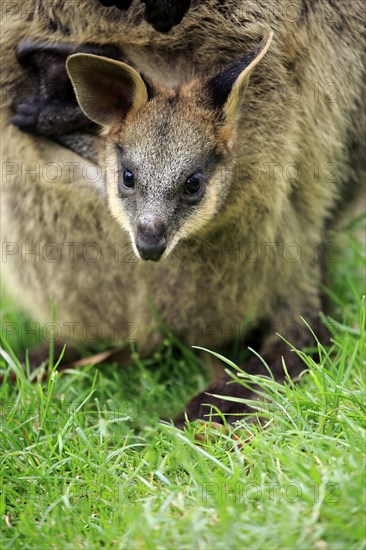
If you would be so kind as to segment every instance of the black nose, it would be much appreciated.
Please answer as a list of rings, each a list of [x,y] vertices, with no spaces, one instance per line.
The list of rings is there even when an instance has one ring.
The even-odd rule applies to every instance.
[[[136,246],[142,258],[146,260],[158,261],[162,255],[166,248],[166,241],[164,224],[158,216],[150,213],[145,213],[140,216],[137,221],[137,227]]]

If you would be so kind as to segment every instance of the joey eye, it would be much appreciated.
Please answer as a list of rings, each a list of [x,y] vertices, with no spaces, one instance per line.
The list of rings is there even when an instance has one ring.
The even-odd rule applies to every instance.
[[[198,196],[203,187],[203,178],[202,174],[194,174],[190,176],[189,176],[184,184],[183,188],[183,192],[184,196],[188,198],[192,198],[192,199]]]
[[[132,172],[126,169],[125,169],[122,176],[123,178],[123,186],[129,189],[135,188],[134,187],[134,176]]]

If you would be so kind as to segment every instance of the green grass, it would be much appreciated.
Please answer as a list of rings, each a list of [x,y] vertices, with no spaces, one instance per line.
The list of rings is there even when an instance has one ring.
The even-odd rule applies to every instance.
[[[365,292],[364,249],[354,236],[354,227],[343,231],[339,260],[331,268],[330,293],[334,319],[325,319],[334,334],[331,349],[319,345],[320,359],[318,363],[302,351],[305,372],[299,385],[294,385],[290,380],[282,387],[269,377],[257,379],[237,370],[236,377],[244,383],[256,381],[271,398],[270,403],[256,403],[267,426],[245,420],[237,428],[221,433],[214,430],[205,435],[203,427],[191,426],[183,432],[158,420],[162,412],[178,410],[187,397],[205,387],[205,376],[192,350],[181,348],[179,361],[173,337],[168,334],[163,348],[147,362],[134,357],[134,364],[121,372],[115,364],[58,373],[55,365],[46,383],[34,383],[21,371],[18,358],[25,343],[15,336],[4,342],[0,364],[5,378],[0,390],[1,498],[0,502],[1,548],[218,548],[271,548],[360,549],[366,546],[364,515],[365,501],[365,305],[362,296]],[[2,308],[5,321],[21,319],[13,306],[8,303]],[[16,384],[10,380],[10,372],[18,373]]]

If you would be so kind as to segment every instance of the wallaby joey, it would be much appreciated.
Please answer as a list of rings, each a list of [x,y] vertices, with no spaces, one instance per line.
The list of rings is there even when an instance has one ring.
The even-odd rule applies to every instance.
[[[240,116],[250,75],[269,49],[273,36],[270,32],[259,47],[230,64],[213,76],[194,80],[176,89],[168,89],[142,78],[138,72],[124,63],[94,55],[76,54],[68,58],[67,67],[80,107],[89,118],[104,128],[105,146],[104,165],[109,208],[119,225],[129,234],[133,250],[139,260],[161,262],[163,270],[170,260],[178,262],[183,250],[184,262],[188,254],[196,255],[205,263],[204,255],[236,254],[246,244],[260,243],[257,232],[261,233],[268,223],[268,207],[264,206],[259,182],[254,182],[246,190],[247,180],[236,170],[243,144],[240,134]],[[210,403],[215,404],[234,420],[239,404],[211,397]],[[243,396],[242,387],[226,385],[229,379],[224,377],[212,391],[234,395]],[[190,405],[189,414],[195,418],[206,414],[201,402],[207,402],[207,397],[198,396]],[[304,280],[291,280],[292,275],[287,274],[286,261],[282,261],[280,278],[289,276],[288,285],[306,285],[310,274],[304,271]],[[191,280],[198,292],[206,292],[207,279],[222,277],[219,272],[208,277],[199,275],[197,281]],[[280,364],[273,365],[273,349],[276,348],[278,362],[285,350],[277,342],[270,352],[271,363],[279,379],[283,370]],[[244,284],[241,291],[251,298],[238,294],[236,299],[250,303],[258,290]],[[308,318],[313,292],[309,291],[300,310]],[[253,277],[255,272],[245,261],[241,264],[243,282],[246,270]],[[265,299],[272,303],[279,300],[273,289]],[[291,374],[298,374],[299,368],[290,358]],[[246,368],[265,373],[265,368],[249,364]],[[267,235],[277,241],[276,228],[272,226]],[[222,237],[227,231],[230,235],[231,251]],[[307,238],[299,235],[300,240],[296,246],[304,246]],[[258,281],[264,276],[260,267],[257,273]],[[292,300],[303,300],[304,296],[292,296]],[[276,312],[281,323],[281,305]],[[226,273],[226,284],[230,284],[230,273]],[[206,257],[207,269],[211,269],[211,262]],[[295,221],[288,218],[285,223],[291,225]],[[171,290],[173,296],[180,291],[176,288]],[[282,226],[283,220],[277,219],[278,227]],[[240,231],[243,222],[247,233]],[[251,201],[255,205],[253,213],[250,207]],[[271,273],[266,274],[268,286]],[[217,296],[212,296],[214,308]],[[225,307],[219,299],[220,307]]]

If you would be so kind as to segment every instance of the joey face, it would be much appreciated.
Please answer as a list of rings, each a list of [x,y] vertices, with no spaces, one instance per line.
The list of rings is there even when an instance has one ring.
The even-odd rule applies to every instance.
[[[249,52],[208,79],[196,80],[177,90],[162,89],[151,83],[147,84],[135,69],[118,61],[88,54],[76,54],[69,57],[67,67],[80,107],[90,119],[105,127],[106,144],[106,177],[110,210],[112,214],[129,233],[134,251],[139,259],[156,261],[166,258],[181,240],[193,237],[212,224],[230,192],[230,166],[232,150],[235,146],[235,129],[250,73],[268,50],[273,35],[269,33],[255,51]]]
[[[192,109],[192,105],[187,99],[159,94],[127,119],[120,128],[112,129],[107,139],[106,169],[109,203],[112,214],[129,233],[134,251],[139,258],[146,260],[158,260],[166,258],[180,240],[195,235],[210,222],[223,204],[229,188],[222,179],[223,165],[227,159],[227,151],[217,136],[218,130],[210,113],[199,108]]]

